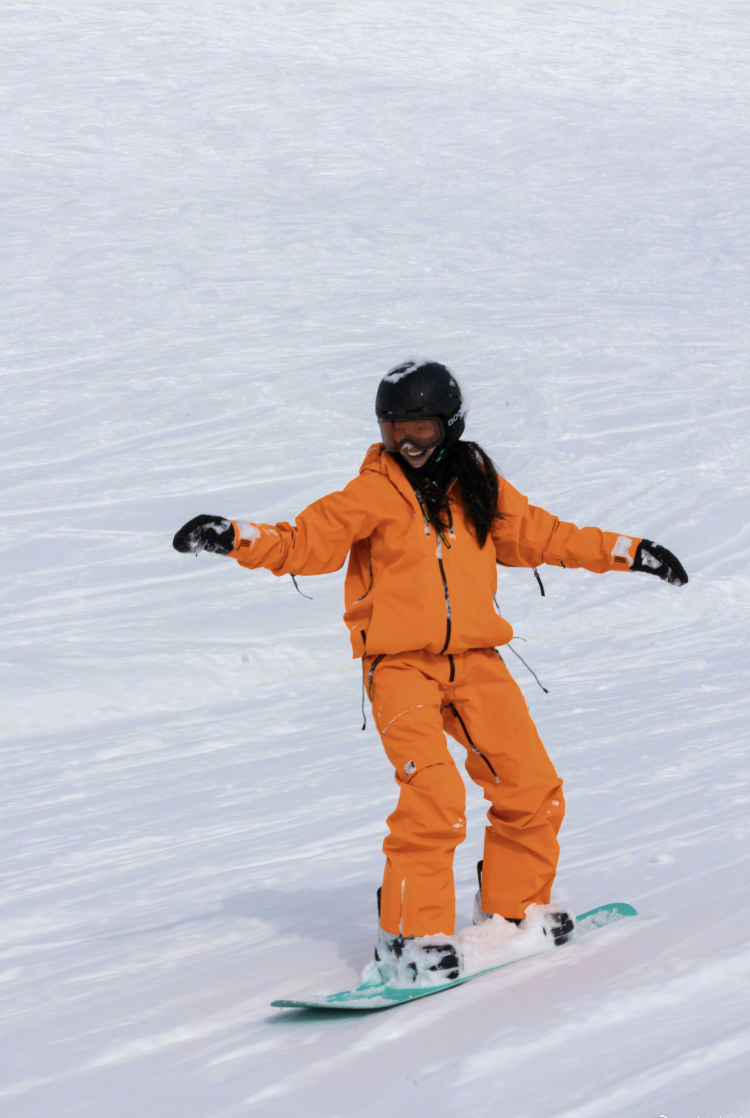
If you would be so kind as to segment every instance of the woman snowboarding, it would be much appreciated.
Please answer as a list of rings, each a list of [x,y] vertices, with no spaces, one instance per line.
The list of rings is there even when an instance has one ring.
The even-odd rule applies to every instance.
[[[249,569],[264,567],[277,575],[315,575],[339,570],[349,555],[345,587],[345,615],[354,657],[362,659],[363,678],[379,734],[399,788],[398,804],[388,820],[376,959],[385,973],[400,981],[444,981],[461,975],[461,952],[455,936],[454,849],[465,839],[465,786],[446,745],[445,732],[466,748],[466,771],[490,803],[474,923],[496,916],[521,924],[530,905],[541,907],[548,932],[558,944],[566,941],[574,926],[567,910],[549,903],[559,855],[558,833],[564,814],[562,783],[540,739],[523,697],[497,650],[513,638],[512,626],[494,609],[498,566],[535,568],[544,563],[566,568],[651,573],[677,586],[689,580],[676,556],[646,539],[566,523],[533,505],[496,472],[493,462],[477,443],[462,440],[467,412],[457,379],[442,363],[410,360],[386,373],[377,390],[376,409],[382,441],[369,449],[357,477],[341,490],[312,503],[290,524],[265,525],[202,515],[182,526],[173,541],[179,552],[209,551],[228,555]]]

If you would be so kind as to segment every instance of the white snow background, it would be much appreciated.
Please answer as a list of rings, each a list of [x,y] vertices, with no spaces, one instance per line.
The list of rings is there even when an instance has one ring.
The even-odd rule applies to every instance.
[[[16,1118],[150,1118],[472,1116],[514,1118],[747,1118],[750,1112],[750,794],[748,755],[748,282],[750,5],[743,3],[3,4],[0,8],[2,292],[2,887],[0,891],[1,1113]],[[685,561],[691,584],[679,590],[650,577],[542,569],[544,599],[530,571],[501,571],[499,600],[550,695],[512,661],[569,799],[557,895],[580,911],[611,899],[635,903],[642,918],[436,997],[377,1015],[310,1015],[268,1008],[273,998],[350,986],[373,950],[384,821],[397,792],[372,723],[361,733],[360,678],[341,619],[343,573],[293,584],[213,556],[179,557],[170,546],[175,529],[199,512],[278,521],[352,478],[376,432],[372,401],[381,374],[416,351],[451,364],[472,395],[469,428],[516,486],[562,518],[657,539]],[[486,804],[470,785],[470,835],[455,862],[461,927],[469,921]]]

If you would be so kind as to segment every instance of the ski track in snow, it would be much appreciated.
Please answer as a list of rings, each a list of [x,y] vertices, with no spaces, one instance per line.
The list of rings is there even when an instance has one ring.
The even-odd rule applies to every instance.
[[[0,8],[3,143],[2,528],[0,753],[5,783],[0,928],[1,1113],[17,1118],[226,1118],[252,1114],[313,1118],[500,1114],[505,1118],[747,1118],[750,1114],[750,784],[746,666],[750,579],[747,345],[748,197],[747,4],[9,4]],[[350,479],[377,433],[372,405],[378,377],[406,356],[428,351],[453,366],[472,398],[468,434],[485,445],[513,484],[564,519],[658,539],[685,561],[690,586],[543,568],[544,599],[529,571],[501,571],[498,596],[549,696],[508,656],[567,789],[557,896],[581,911],[612,899],[635,903],[642,919],[384,1015],[272,1011],[272,998],[349,987],[372,952],[384,819],[396,801],[392,776],[371,722],[360,732],[361,675],[341,623],[343,573],[293,584],[210,556],[177,557],[170,538],[196,512],[278,521]],[[485,807],[470,788],[469,837],[455,860],[460,927],[469,922]]]

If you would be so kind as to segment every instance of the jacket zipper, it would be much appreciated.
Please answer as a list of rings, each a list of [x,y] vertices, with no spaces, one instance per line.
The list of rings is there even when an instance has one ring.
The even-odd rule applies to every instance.
[[[499,777],[488,759],[474,743],[469,734],[464,722],[453,703],[449,703],[448,705],[452,712],[459,722],[472,750],[484,760],[493,776],[496,784],[500,783]]]
[[[440,652],[441,654],[445,652],[450,641],[452,620],[451,615],[451,610],[448,586],[442,559],[442,540],[438,535],[437,548],[436,552],[443,585],[446,607],[447,622],[446,629],[446,636],[444,644]]]
[[[428,537],[430,534],[430,524],[422,497],[418,490],[414,489],[414,492],[418,500],[423,517],[425,533]]]
[[[373,585],[373,577],[371,557],[371,545],[368,537],[368,556],[369,578],[369,584],[367,589],[363,595],[352,604],[357,604],[366,598],[372,589]]]
[[[454,658],[452,654],[448,654],[448,659],[450,663],[450,670],[449,683],[453,682],[455,678],[455,667]]]
[[[449,591],[442,558],[442,543],[445,542],[449,549],[450,545],[444,538],[443,533],[436,528],[437,546],[436,552],[444,591],[447,619],[445,642],[439,654],[445,653],[450,641],[452,624]],[[418,490],[413,489],[422,511],[426,535],[430,537],[430,523],[422,497]],[[449,508],[449,532],[452,533],[453,527],[452,515]]]

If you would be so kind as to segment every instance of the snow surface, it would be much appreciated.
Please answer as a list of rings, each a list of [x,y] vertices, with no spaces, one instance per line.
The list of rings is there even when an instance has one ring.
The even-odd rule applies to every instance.
[[[3,582],[1,1112],[15,1118],[179,1118],[500,1115],[504,1118],[748,1118],[750,1106],[750,770],[748,763],[748,187],[748,4],[618,3],[3,4],[0,8],[2,147]],[[647,576],[544,569],[545,599],[529,571],[501,571],[499,598],[549,696],[509,657],[566,787],[568,806],[557,895],[581,912],[607,900],[631,901],[643,917],[447,993],[381,1014],[345,1016],[270,1010],[271,999],[352,985],[372,952],[384,822],[396,791],[373,726],[360,732],[361,665],[349,659],[340,573],[294,585],[213,555],[179,556],[170,547],[175,529],[200,512],[262,521],[291,520],[310,500],[347,482],[378,433],[372,406],[378,378],[410,353],[425,351],[448,363],[473,396],[468,434],[485,445],[514,485],[563,518],[654,539],[676,552],[691,576],[682,590]],[[455,862],[461,927],[469,922],[485,807],[471,788],[468,837]]]

